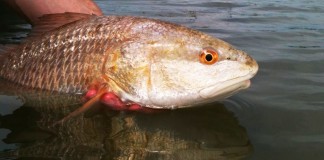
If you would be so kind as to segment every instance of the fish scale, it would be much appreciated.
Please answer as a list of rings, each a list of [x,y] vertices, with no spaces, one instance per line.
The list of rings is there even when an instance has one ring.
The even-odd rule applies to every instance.
[[[51,32],[40,37],[39,39],[25,42],[22,46],[10,53],[6,63],[1,67],[1,76],[25,86],[55,91],[68,92],[83,92],[89,83],[98,77],[101,73],[102,60],[109,45],[109,41],[121,41],[124,37],[119,34],[126,27],[120,27],[123,25],[119,25],[114,28],[108,24],[113,24],[118,21],[118,17],[102,18],[103,17],[86,20],[82,20],[78,22]],[[99,23],[98,21],[102,22],[105,19],[104,23]],[[114,33],[113,31],[118,31]]]

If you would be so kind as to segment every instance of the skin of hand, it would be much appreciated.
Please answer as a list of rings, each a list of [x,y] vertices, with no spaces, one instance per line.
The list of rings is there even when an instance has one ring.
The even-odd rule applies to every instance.
[[[101,15],[103,14],[100,8],[91,0],[37,0],[5,0],[5,3],[9,5],[12,8],[20,15],[24,18],[30,23],[33,24],[38,20],[38,18],[46,14],[51,14],[68,12],[81,13],[88,14]]]

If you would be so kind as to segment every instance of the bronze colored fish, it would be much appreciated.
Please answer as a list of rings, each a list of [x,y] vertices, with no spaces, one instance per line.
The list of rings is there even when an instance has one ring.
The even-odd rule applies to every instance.
[[[258,66],[255,60],[242,51],[236,49],[228,43],[200,32],[179,25],[152,19],[127,16],[90,16],[90,17],[68,24],[48,32],[41,36],[32,38],[10,51],[1,61],[0,76],[24,86],[41,89],[76,94],[84,94],[88,101],[78,112],[87,108],[98,101],[118,110],[140,110],[142,107],[168,109],[186,107],[201,103],[223,99],[242,89],[247,88],[250,84],[250,80],[257,72]]]

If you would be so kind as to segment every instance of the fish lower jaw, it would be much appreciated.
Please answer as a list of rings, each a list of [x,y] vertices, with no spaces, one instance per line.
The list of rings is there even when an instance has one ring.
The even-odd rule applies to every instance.
[[[204,99],[213,101],[222,100],[230,96],[231,96],[241,90],[248,88],[251,84],[250,78],[253,78],[250,76],[243,76],[245,77],[236,78],[225,82],[219,85],[211,86],[207,88],[200,90],[199,93],[200,97]]]

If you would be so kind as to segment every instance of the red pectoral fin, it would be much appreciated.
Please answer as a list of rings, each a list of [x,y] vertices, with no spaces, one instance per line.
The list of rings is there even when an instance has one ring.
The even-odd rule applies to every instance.
[[[101,103],[105,105],[110,107],[113,110],[127,110],[127,105],[123,102],[122,102],[120,98],[113,93],[111,92],[107,92],[102,95],[100,99]]]
[[[152,109],[140,106],[139,104],[133,103],[126,103],[121,100],[117,95],[112,92],[107,91],[107,89],[103,88],[96,90],[95,88],[91,87],[84,97],[83,99],[88,101],[81,107],[72,112],[56,123],[54,125],[65,122],[66,121],[83,113],[84,113],[94,107],[100,105],[105,106],[112,110],[121,111],[144,112],[142,113],[156,113],[162,111],[157,109]]]

